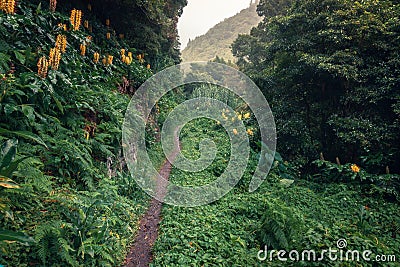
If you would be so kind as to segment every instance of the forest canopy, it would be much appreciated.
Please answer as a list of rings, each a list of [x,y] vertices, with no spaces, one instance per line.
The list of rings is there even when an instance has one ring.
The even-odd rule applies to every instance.
[[[98,18],[105,23],[108,18],[110,20],[110,24],[116,36],[123,35],[129,45],[147,54],[152,64],[152,65],[161,67],[165,64],[175,64],[180,62],[179,41],[177,27],[178,20],[187,4],[187,0],[162,0],[158,1],[148,0],[104,0],[96,1],[75,0],[71,1],[59,1],[59,7],[68,10],[75,8],[83,10],[94,14]],[[90,12],[87,7],[90,7]]]
[[[233,45],[233,51],[238,60],[238,65],[256,81],[270,101],[277,122],[279,150],[287,157],[300,160],[300,165],[305,167],[322,152],[326,159],[334,160],[337,156],[344,162],[355,162],[360,163],[373,173],[381,173],[388,169],[395,172],[400,172],[400,18],[400,1],[381,1],[369,0],[363,1],[341,0],[277,0],[273,1],[261,0],[257,13],[264,16],[263,21],[248,35],[241,35]]]

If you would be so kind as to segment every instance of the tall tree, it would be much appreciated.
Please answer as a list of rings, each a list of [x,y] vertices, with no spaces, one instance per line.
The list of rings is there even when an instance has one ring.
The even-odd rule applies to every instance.
[[[178,36],[177,27],[178,18],[182,15],[183,9],[187,4],[187,0],[161,0],[157,1],[151,0],[100,0],[96,1],[78,0],[71,0],[73,1],[60,2],[59,6],[66,9],[79,8],[83,10],[86,15],[92,13],[103,20],[110,19],[112,31],[114,29],[117,35],[124,34],[125,38],[131,46],[146,54],[147,59],[152,65],[154,69],[162,68],[166,65],[172,65],[180,62],[180,53],[179,49],[180,45]],[[87,9],[88,2],[91,6],[91,10]]]
[[[399,69],[400,33],[399,22],[400,8],[399,1],[382,1],[368,0],[360,2],[347,0],[298,0],[293,3],[288,11],[283,10],[279,15],[267,16],[269,8],[262,0],[258,11],[266,17],[263,21],[249,36],[241,36],[234,44],[233,51],[239,58],[240,66],[254,78],[270,99],[276,117],[280,142],[278,147],[289,156],[303,158],[304,162],[315,157],[321,151],[331,158],[339,156],[348,161],[362,162],[373,171],[382,171],[387,164],[393,170],[400,171],[398,163],[400,159],[400,115],[399,111],[400,91],[400,73]]]

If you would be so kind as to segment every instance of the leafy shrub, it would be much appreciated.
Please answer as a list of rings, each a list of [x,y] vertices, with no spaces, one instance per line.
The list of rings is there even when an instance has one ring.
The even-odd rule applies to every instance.
[[[278,140],[278,149],[287,159],[299,161],[306,171],[312,172],[314,167],[310,164],[322,150],[330,159],[340,155],[341,159],[351,162],[358,162],[362,157],[368,172],[382,174],[386,165],[395,173],[399,173],[400,148],[399,129],[399,75],[398,71],[399,57],[397,41],[400,35],[397,27],[400,15],[399,1],[362,1],[334,0],[330,1],[312,0],[302,0],[294,1],[286,0],[266,1],[262,0],[258,8],[258,13],[264,15],[263,22],[253,29],[250,35],[240,35],[231,47],[238,58],[238,66],[256,81],[268,99],[276,119]]]
[[[304,222],[301,213],[295,208],[287,206],[285,203],[278,199],[270,199],[266,204],[265,212],[260,221],[260,226],[258,232],[261,243],[266,245],[275,249],[286,249],[293,248],[298,240],[299,234],[304,225]]]
[[[317,160],[313,162],[318,166],[320,173],[314,175],[318,182],[344,182],[358,184],[363,186],[364,190],[367,189],[370,193],[395,199],[399,199],[400,195],[400,175],[387,173],[388,174],[373,174],[369,173],[364,169],[355,164],[347,163],[342,165],[323,160]]]
[[[75,31],[64,30],[57,24],[62,23],[68,24],[69,19],[64,9],[56,9],[64,12],[52,12],[42,9],[41,1],[18,2],[17,13],[12,15],[0,14],[0,144],[3,152],[0,156],[0,263],[9,266],[116,266],[122,262],[126,249],[136,230],[136,224],[147,200],[132,182],[121,157],[121,127],[130,94],[151,75],[152,71],[146,67],[146,63],[135,60],[128,66],[118,56],[123,47],[136,54],[137,49],[131,48],[125,40],[105,40],[107,30],[93,13],[86,12],[84,16],[92,25],[92,32],[85,28]],[[68,40],[66,50],[62,55],[58,70],[49,70],[46,76],[36,74],[38,59],[47,54],[54,45],[58,34],[64,34]],[[114,64],[106,66],[93,61],[93,52],[98,52],[103,56],[110,54],[115,55]],[[78,47],[86,43],[86,54],[82,55]]]

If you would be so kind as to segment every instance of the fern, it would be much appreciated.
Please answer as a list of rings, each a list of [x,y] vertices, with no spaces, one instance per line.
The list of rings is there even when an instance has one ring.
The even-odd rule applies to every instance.
[[[36,232],[35,238],[37,241],[37,254],[44,266],[50,266],[54,263],[60,264],[61,263],[68,263],[69,266],[79,266],[79,263],[76,261],[71,253],[75,251],[69,244],[70,242],[66,240],[67,232],[65,228],[69,228],[67,224],[60,221],[53,221],[48,223],[43,224],[37,227]]]
[[[280,248],[288,249],[294,244],[298,234],[302,227],[303,220],[298,210],[294,208],[286,206],[281,200],[277,199],[272,199],[267,205],[266,211],[261,219],[261,223],[259,229],[259,236],[263,244],[276,249],[282,249]]]

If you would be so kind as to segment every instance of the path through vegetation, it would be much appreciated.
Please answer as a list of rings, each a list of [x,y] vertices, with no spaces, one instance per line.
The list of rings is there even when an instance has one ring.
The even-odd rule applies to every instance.
[[[167,181],[168,181],[172,166],[170,161],[166,159],[159,172],[160,174],[165,180],[157,179],[157,191],[156,189],[157,199],[153,198],[147,211],[144,216],[140,221],[137,235],[134,243],[126,259],[124,267],[149,266],[149,264],[152,260],[152,248],[158,236],[158,227],[161,220],[160,216],[162,204],[158,199],[162,200],[165,197],[167,189]],[[174,134],[176,147],[169,158],[173,161],[179,153],[180,149],[179,144],[178,129],[176,129]]]

